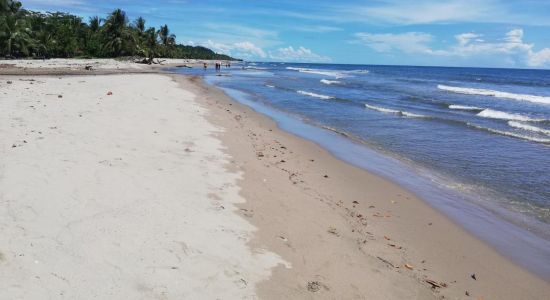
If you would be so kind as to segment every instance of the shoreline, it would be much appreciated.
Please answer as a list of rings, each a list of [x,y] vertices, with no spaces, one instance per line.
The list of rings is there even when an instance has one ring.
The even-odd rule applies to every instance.
[[[242,175],[237,181],[240,196],[247,202],[238,204],[235,214],[258,229],[247,243],[254,253],[274,253],[282,258],[269,279],[264,279],[256,285],[260,298],[274,299],[281,298],[384,298],[399,299],[416,297],[421,299],[464,298],[467,291],[475,300],[482,296],[486,299],[541,299],[549,292],[548,283],[499,254],[495,250],[454,223],[447,217],[395,183],[340,160],[316,144],[279,129],[273,120],[232,99],[216,87],[209,86],[199,78],[177,74],[169,74],[155,70],[156,76],[169,77],[179,84],[179,88],[195,95],[195,102],[205,110],[205,119],[222,131],[210,131],[209,136],[220,141],[223,146],[222,150],[229,159],[223,165],[228,173]],[[470,277],[476,273],[476,281]],[[147,75],[126,75],[137,77]],[[213,200],[224,202],[223,198]]]
[[[360,253],[385,266],[390,262],[390,271],[396,271],[399,275],[411,278],[419,284],[429,288],[426,279],[439,277],[441,281],[453,282],[453,291],[448,291],[449,287],[435,290],[435,296],[456,297],[463,297],[467,289],[470,296],[475,294],[466,287],[472,283],[478,283],[470,278],[473,273],[487,272],[486,276],[496,276],[484,284],[494,285],[496,289],[482,295],[488,298],[514,298],[512,290],[522,289],[517,286],[507,291],[498,283],[504,281],[517,282],[534,280],[539,282],[541,289],[545,289],[546,281],[503,256],[485,242],[477,238],[436,209],[395,183],[339,159],[317,144],[280,129],[272,119],[235,100],[216,87],[210,86],[201,79],[187,75],[177,74],[172,76],[190,77],[189,81],[200,84],[199,91],[205,94],[212,93],[216,95],[207,97],[208,108],[214,108],[215,113],[209,117],[216,124],[231,128],[233,133],[221,137],[225,144],[229,145],[227,150],[245,172],[245,178],[243,184],[243,196],[248,199],[275,190],[273,186],[265,187],[264,193],[255,190],[262,184],[258,176],[246,176],[246,170],[252,169],[265,176],[268,176],[257,169],[275,169],[284,174],[278,180],[290,182],[293,187],[304,185],[300,178],[306,178],[305,183],[312,181],[316,189],[327,183],[327,178],[313,175],[315,166],[307,166],[307,160],[304,156],[316,156],[315,162],[334,168],[331,173],[352,173],[338,178],[339,183],[331,183],[315,196],[311,195],[313,203],[328,206],[328,210],[345,219],[345,223],[339,225],[351,231],[347,233],[336,230],[338,238],[345,236]],[[292,257],[292,240],[286,237],[289,233],[277,234],[277,230],[270,229],[263,233],[263,229],[277,220],[264,220],[277,209],[275,204],[269,207],[259,221],[253,222],[260,230],[260,243],[287,254]],[[284,146],[286,154],[294,159],[301,160],[295,168],[308,168],[303,174],[295,173],[287,166],[292,159],[286,158],[278,151],[265,148],[270,138],[275,145],[286,143],[292,144],[297,148]],[[249,148],[245,155],[241,145],[247,144],[242,140],[251,139],[253,144],[262,136],[264,141],[255,145],[263,149],[261,156],[255,161],[250,160],[255,151]],[[371,200],[366,203],[352,199],[366,198],[358,191],[346,190],[344,186],[362,190],[366,193],[382,193],[384,200]],[[236,141],[235,132],[244,128],[255,128],[258,132],[250,133],[253,137],[241,136],[242,141]],[[439,258],[423,272],[417,272],[416,265],[425,267],[428,260],[418,258],[418,256],[430,257],[434,255]],[[315,234],[333,236],[333,227],[327,224],[326,228],[320,228]],[[289,277],[288,270],[278,269],[274,275],[277,281]],[[336,190],[350,200],[346,201],[334,201],[334,196],[331,190]],[[532,279],[509,278],[505,280],[497,274],[511,274]],[[408,268],[403,266],[415,260],[413,256],[417,256],[411,274],[407,274]],[[365,191],[365,181],[357,180],[354,176],[371,181],[368,187],[376,191]],[[262,289],[272,293],[277,290],[267,282]],[[308,294],[279,294],[278,297],[302,297]],[[384,224],[388,218],[400,219],[396,225]],[[457,272],[444,270],[448,268],[463,271],[462,278],[458,279]],[[426,231],[438,238],[431,239],[416,230]],[[366,252],[363,247],[373,247],[378,255]],[[397,255],[390,250],[408,249]],[[525,290],[516,297],[525,297],[529,293]],[[263,204],[253,204],[256,213]],[[388,255],[397,261],[387,260],[382,255]],[[290,259],[294,268],[300,262]],[[297,195],[302,195],[303,191],[310,191],[310,187],[306,187]],[[284,201],[274,196],[270,201]],[[479,270],[469,274],[468,268]],[[434,250],[435,245],[446,249]],[[433,225],[437,223],[441,228],[434,229]],[[330,173],[328,180],[336,180]],[[413,211],[416,216],[405,216]],[[377,233],[378,230],[386,231],[386,234]],[[535,299],[542,296],[544,292],[537,296],[533,295]],[[400,202],[404,207],[395,207]],[[281,243],[280,235],[286,238]],[[343,258],[347,254],[339,252]],[[431,221],[424,223],[423,218]],[[366,220],[366,229],[362,223]],[[281,157],[285,161],[281,165]],[[288,261],[286,255],[281,256]],[[466,289],[459,292],[460,287]],[[348,295],[353,298],[358,295]],[[249,210],[250,206],[243,208]],[[327,274],[320,276],[326,278]],[[399,295],[407,297],[412,295]],[[219,117],[225,114],[229,116]]]
[[[261,101],[257,101],[245,91],[241,91],[238,87],[232,88],[218,86],[213,76],[209,79],[205,78],[205,82],[224,91],[229,97],[274,121],[280,129],[295,136],[312,142],[331,153],[335,158],[384,178],[413,193],[426,204],[440,212],[455,224],[491,247],[496,251],[526,269],[547,281],[550,281],[550,266],[539,263],[550,259],[550,243],[544,230],[548,225],[536,219],[529,219],[517,212],[509,211],[502,207],[491,203],[484,203],[482,197],[473,193],[464,193],[445,187],[451,182],[441,175],[403,161],[389,154],[370,147],[367,143],[354,140],[353,137],[300,118]],[[527,224],[538,227],[521,226]]]

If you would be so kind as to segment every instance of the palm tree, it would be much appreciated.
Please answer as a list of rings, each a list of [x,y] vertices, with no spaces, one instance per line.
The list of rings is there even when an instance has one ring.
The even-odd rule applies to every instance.
[[[0,20],[0,41],[3,41],[6,56],[12,56],[13,54],[17,54],[28,55],[29,49],[32,43],[32,40],[30,34],[30,30],[27,25],[24,19],[19,18],[15,15],[5,15]]]
[[[98,32],[101,26],[101,21],[102,21],[98,16],[94,16],[89,18],[89,27],[92,32]]]
[[[17,13],[20,9],[22,5],[21,2],[13,0],[0,0],[0,15],[9,14],[13,14]]]
[[[145,29],[145,19],[141,16],[137,18],[134,23],[135,27],[140,33],[144,33]]]
[[[127,29],[127,25],[128,21],[125,12],[120,9],[115,9],[107,19],[103,27],[105,34],[106,43],[104,45],[104,50],[112,55],[116,56],[120,56],[124,52],[125,48],[129,48],[126,42],[135,42],[134,38]]]
[[[170,34],[170,31],[167,25],[163,25],[165,26],[161,26],[158,32],[159,37],[162,45],[167,46],[175,44],[175,41],[176,37],[174,34]]]

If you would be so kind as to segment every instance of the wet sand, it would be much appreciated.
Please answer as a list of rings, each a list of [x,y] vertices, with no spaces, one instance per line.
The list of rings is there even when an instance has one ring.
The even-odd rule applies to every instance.
[[[53,299],[92,298],[182,299],[186,298],[255,299],[545,299],[550,293],[550,284],[516,265],[407,191],[391,182],[338,160],[317,145],[279,130],[273,121],[232,100],[219,90],[204,84],[200,78],[180,75],[135,74],[131,75],[66,76],[0,76],[2,153],[0,163],[1,238],[0,243],[0,296],[10,298],[39,299],[45,295]]]

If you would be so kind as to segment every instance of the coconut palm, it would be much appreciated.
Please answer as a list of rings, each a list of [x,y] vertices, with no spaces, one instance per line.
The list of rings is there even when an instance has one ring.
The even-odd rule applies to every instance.
[[[12,0],[0,0],[0,15],[11,14],[17,13],[20,9],[22,5],[21,6],[21,2]]]
[[[125,12],[120,9],[114,10],[107,19],[103,27],[105,41],[104,48],[105,52],[109,53],[110,55],[119,56],[125,52],[125,50],[131,48],[130,45],[135,43],[134,37],[128,30],[127,24],[128,22]]]
[[[101,21],[102,21],[98,16],[94,16],[89,18],[89,27],[92,32],[98,32],[101,26]]]
[[[157,33],[155,29],[156,28],[151,27],[146,31],[144,33],[143,43],[140,45],[138,45],[138,53],[146,57],[147,63],[151,64],[153,61],[153,59],[157,53]]]
[[[8,56],[11,56],[15,54],[25,55],[29,55],[29,48],[32,44],[32,40],[30,34],[30,30],[27,26],[27,24],[24,19],[19,18],[15,15],[5,15],[0,18],[0,40],[4,49],[4,53]]]
[[[158,31],[154,28],[145,29],[145,18],[139,17],[129,27],[126,15],[121,9],[114,10],[105,20],[96,16],[89,19],[89,23],[83,23],[81,17],[61,12],[38,12],[22,9],[21,1],[13,0],[0,0],[0,56],[9,56],[20,57],[29,56],[52,57],[73,57],[77,56],[92,57],[111,57],[141,55],[146,56],[146,61],[151,62],[154,56],[163,56],[173,58],[187,58],[230,59],[229,57],[217,54],[206,48],[180,45],[176,44],[176,37],[170,31],[167,25],[162,26]]]
[[[144,33],[145,29],[145,19],[141,16],[137,18],[134,23],[135,28],[141,33]]]
[[[175,44],[175,35],[171,34],[169,29],[167,25],[163,25],[165,26],[161,26],[158,32],[159,37],[161,41],[161,44],[165,46],[169,46]]]

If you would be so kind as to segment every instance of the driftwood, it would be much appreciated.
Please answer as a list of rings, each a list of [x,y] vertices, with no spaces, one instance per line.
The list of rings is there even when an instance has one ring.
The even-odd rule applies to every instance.
[[[150,64],[148,65],[154,64],[156,64],[163,65],[161,64],[167,60],[163,60],[157,59],[156,61],[152,58],[144,58],[140,60],[134,60],[135,63],[146,64]]]

